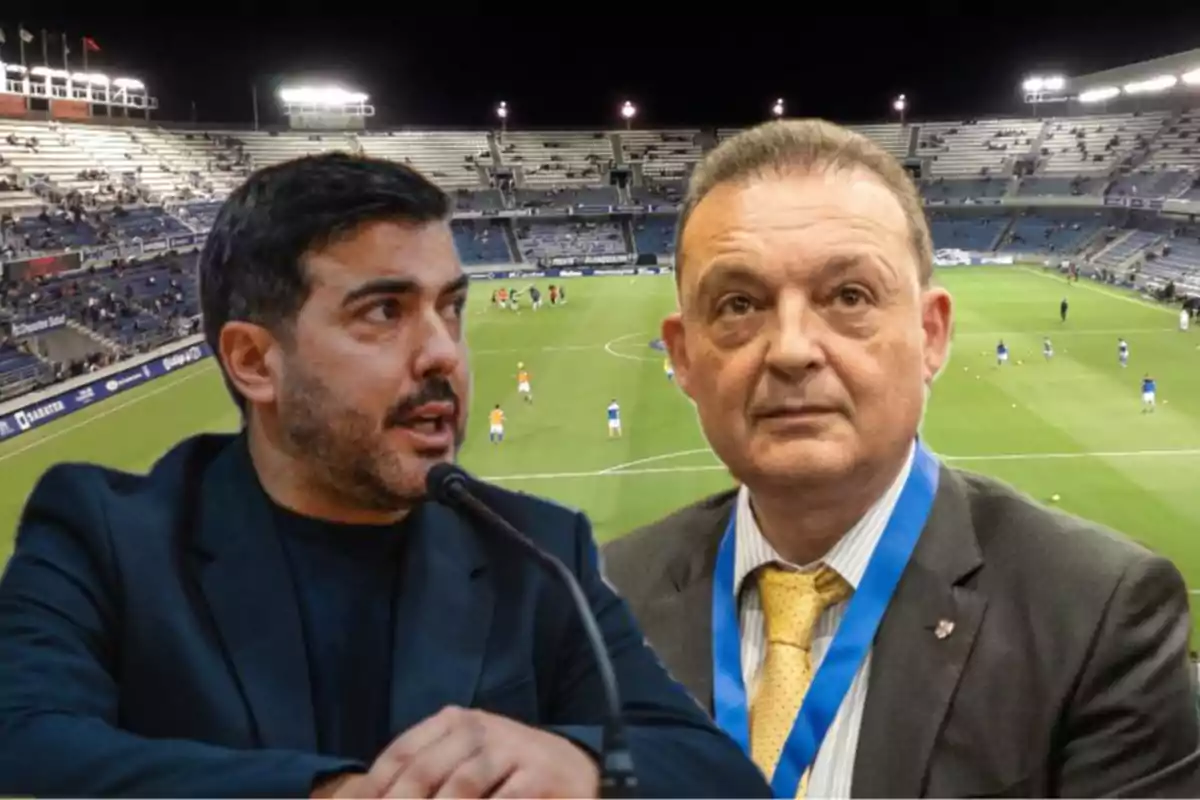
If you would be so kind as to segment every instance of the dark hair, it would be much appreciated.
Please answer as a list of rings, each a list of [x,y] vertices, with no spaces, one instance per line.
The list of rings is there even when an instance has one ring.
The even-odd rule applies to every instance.
[[[276,332],[284,331],[308,298],[310,290],[302,256],[358,229],[363,223],[386,220],[422,223],[447,219],[453,207],[447,195],[421,174],[404,164],[342,153],[328,153],[291,160],[256,171],[227,198],[216,217],[199,260],[200,298],[206,342],[217,355],[220,331],[228,321],[250,321]],[[245,411],[245,402],[226,377],[226,383],[237,404]]]

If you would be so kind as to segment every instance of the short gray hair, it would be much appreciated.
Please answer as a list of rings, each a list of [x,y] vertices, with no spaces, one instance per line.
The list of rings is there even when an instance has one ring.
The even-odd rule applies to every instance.
[[[911,247],[918,263],[919,277],[924,286],[932,276],[933,246],[919,193],[909,174],[897,160],[869,138],[830,122],[818,119],[805,119],[768,122],[740,133],[722,142],[698,164],[691,177],[676,228],[676,275],[681,269],[683,235],[687,223],[698,204],[718,186],[773,174],[782,175],[792,172],[863,169],[873,174],[890,190],[900,204],[908,223]]]

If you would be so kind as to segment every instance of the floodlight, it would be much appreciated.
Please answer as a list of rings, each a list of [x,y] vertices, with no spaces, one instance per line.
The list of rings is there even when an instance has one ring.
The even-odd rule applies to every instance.
[[[1129,94],[1143,94],[1164,91],[1174,86],[1178,83],[1178,79],[1173,75],[1162,75],[1140,81],[1128,83],[1123,87],[1125,92]]]
[[[1180,77],[1184,83],[1188,85],[1200,85],[1200,68],[1199,68],[1188,71]]]
[[[621,111],[621,115],[627,120],[632,119],[636,114],[636,107],[629,101],[625,101],[622,106]]]
[[[1032,76],[1023,82],[1022,87],[1026,92],[1033,93],[1062,91],[1066,85],[1065,79],[1061,76]]]
[[[907,106],[906,95],[900,94],[894,101],[892,105],[893,109],[898,112],[903,112]]]
[[[497,107],[496,112],[499,118],[503,120],[507,118],[509,112],[508,111],[507,103],[505,101],[501,101]]]
[[[357,92],[351,92],[336,86],[305,86],[279,89],[279,97],[284,103],[299,105],[340,106],[360,104],[365,103],[369,98],[365,93]]]
[[[1078,98],[1079,102],[1084,103],[1093,103],[1104,102],[1113,98],[1120,94],[1120,89],[1114,86],[1107,86],[1088,90],[1081,93]]]
[[[143,83],[139,80],[130,78],[116,78],[111,83],[121,89],[136,91],[143,90],[145,87]]]
[[[773,114],[777,117],[783,116],[785,110],[784,107],[784,100],[780,97],[774,104],[771,109]]]

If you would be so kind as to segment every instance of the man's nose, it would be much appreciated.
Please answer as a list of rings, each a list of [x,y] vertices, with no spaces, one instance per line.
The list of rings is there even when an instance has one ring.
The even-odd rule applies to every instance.
[[[444,375],[452,373],[459,367],[461,359],[459,332],[451,327],[442,315],[436,312],[431,312],[425,316],[418,334],[417,351],[414,366],[415,372],[419,375]]]
[[[774,333],[768,349],[767,362],[770,367],[778,371],[788,373],[802,373],[821,366],[825,360],[820,340],[823,324],[819,313],[804,294],[797,292],[789,292],[780,296],[775,309],[776,318],[772,327]]]

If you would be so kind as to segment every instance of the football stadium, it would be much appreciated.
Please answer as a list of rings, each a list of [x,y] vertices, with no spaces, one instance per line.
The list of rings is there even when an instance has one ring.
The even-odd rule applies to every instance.
[[[750,112],[702,100],[757,52],[727,32],[714,65],[641,36],[632,58],[585,46],[561,55],[525,34],[502,36],[456,6],[456,23],[417,45],[409,13],[314,44],[333,19],[257,34],[252,17],[169,23],[163,37],[124,18],[79,39],[0,19],[0,664],[0,795],[27,796],[1194,796],[1200,776],[1200,49],[1145,58],[1195,41],[1062,62],[1017,75],[990,101],[884,20],[900,87],[868,82],[803,96],[809,31],[786,31]],[[581,92],[609,109],[581,127],[588,104],[554,117],[551,100],[580,73]],[[634,72],[658,70],[704,86],[668,99],[670,83],[636,83]],[[830,48],[874,50],[856,21]],[[933,17],[918,20],[932,43],[962,40]],[[485,47],[539,50],[521,65]],[[437,105],[452,121],[409,126]],[[839,90],[863,102],[821,109]],[[693,99],[698,120],[672,125]]]
[[[467,316],[475,385],[463,464],[477,475],[587,511],[599,540],[610,539],[729,484],[731,479],[708,449],[690,403],[669,377],[658,324],[676,306],[672,262],[675,215],[691,170],[706,152],[737,131],[718,127],[642,129],[633,103],[623,106],[624,126],[577,130],[380,130],[372,126],[369,98],[342,88],[300,87],[280,93],[290,126],[280,130],[179,127],[151,118],[157,103],[138,80],[6,64],[0,100],[0,210],[3,214],[0,379],[0,560],[8,555],[23,503],[46,468],[63,461],[93,461],[142,472],[175,442],[201,431],[235,431],[241,423],[199,329],[195,261],[223,197],[251,170],[315,152],[341,151],[403,161],[426,173],[455,199],[454,240],[473,281]],[[1172,559],[1200,593],[1200,333],[1193,322],[1200,298],[1200,50],[1094,75],[1034,78],[1024,87],[1034,115],[979,119],[911,119],[897,97],[898,120],[854,127],[901,161],[919,182],[937,252],[936,279],[955,296],[956,316],[952,359],[935,384],[924,438],[948,463],[1004,479],[1040,501],[1109,525]],[[499,404],[506,416],[504,440],[488,439],[488,412]],[[1144,414],[1141,386],[1148,375],[1158,383],[1157,408]],[[621,408],[621,436],[610,435],[605,411],[614,401]],[[1011,357],[1001,366],[995,354],[1002,341]],[[530,386],[529,398],[517,390],[521,373]]]

